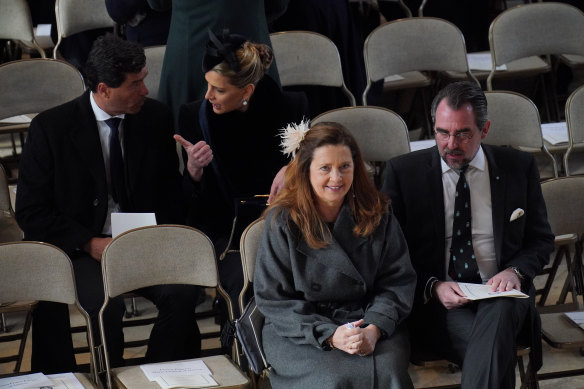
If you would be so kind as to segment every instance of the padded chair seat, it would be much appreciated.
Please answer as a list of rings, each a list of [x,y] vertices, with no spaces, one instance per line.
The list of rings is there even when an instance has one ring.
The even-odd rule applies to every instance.
[[[531,56],[512,61],[506,64],[507,69],[498,71],[495,74],[495,79],[499,79],[525,77],[540,75],[550,71],[551,69],[550,65],[538,56]],[[443,73],[450,79],[463,80],[467,79],[466,73],[447,71]],[[486,80],[490,72],[488,71],[479,71],[471,69],[471,73],[480,81]]]
[[[212,378],[220,385],[213,388],[228,388],[233,389],[249,387],[249,380],[233,363],[229,358],[223,355],[200,358],[207,366],[212,373]],[[131,366],[112,369],[114,379],[118,388],[124,389],[131,389],[135,388],[144,389],[158,389],[161,387],[155,382],[149,381],[139,366]]]
[[[566,54],[560,56],[560,60],[568,66],[568,67],[573,68],[577,68],[584,67],[584,56],[578,55]]]
[[[556,348],[565,348],[584,347],[584,331],[571,322],[563,313],[545,313],[540,315],[542,323],[542,335],[545,341],[553,347]]]

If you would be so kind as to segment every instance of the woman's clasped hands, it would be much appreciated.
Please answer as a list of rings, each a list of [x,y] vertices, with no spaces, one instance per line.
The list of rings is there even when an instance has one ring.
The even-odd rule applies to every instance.
[[[372,353],[378,340],[381,336],[381,332],[377,326],[371,324],[363,328],[359,327],[365,322],[362,319],[342,325],[338,327],[333,335],[328,339],[332,347],[343,351],[349,354],[356,354],[360,356],[366,356]]]

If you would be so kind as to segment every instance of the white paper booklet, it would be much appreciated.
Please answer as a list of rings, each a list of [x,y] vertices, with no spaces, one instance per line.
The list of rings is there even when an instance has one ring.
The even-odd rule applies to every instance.
[[[458,283],[463,292],[467,296],[466,298],[470,300],[476,300],[499,297],[509,297],[522,298],[526,298],[529,296],[519,291],[514,289],[510,291],[497,291],[493,292],[490,285],[479,284],[465,283]]]
[[[569,141],[568,136],[567,126],[566,122],[555,122],[553,123],[545,123],[541,125],[543,138],[548,142],[553,145],[567,145]]]
[[[84,389],[83,385],[77,378],[73,373],[64,373],[60,374],[56,374],[46,376],[50,378],[53,383],[51,387],[53,389]]]
[[[187,376],[160,376],[155,378],[155,382],[156,382],[160,385],[162,389],[185,388],[198,388],[214,386],[218,386],[218,384],[211,376],[207,375],[191,375]]]
[[[178,377],[196,375],[204,375],[211,376],[211,372],[202,360],[193,360],[189,361],[174,362],[164,363],[146,364],[140,366],[149,381],[155,381],[155,378],[162,376],[168,377],[173,376]]]
[[[54,384],[48,377],[41,373],[35,373],[26,375],[16,376],[5,378],[0,379],[0,389],[20,389],[31,388],[50,387]]]
[[[157,224],[155,214],[153,213],[111,213],[112,233],[112,237],[115,237],[120,234],[131,229],[140,227],[156,225]]]
[[[574,311],[572,312],[565,312],[565,315],[575,324],[582,329],[584,329],[584,311]]]

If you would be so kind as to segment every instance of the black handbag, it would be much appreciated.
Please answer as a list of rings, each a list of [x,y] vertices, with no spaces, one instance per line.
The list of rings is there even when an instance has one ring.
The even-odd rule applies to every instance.
[[[255,302],[255,298],[251,297],[239,319],[235,320],[236,335],[241,345],[248,362],[249,366],[256,374],[260,374],[266,369],[270,367],[266,359],[262,344],[262,330],[264,322],[264,317],[257,307]]]

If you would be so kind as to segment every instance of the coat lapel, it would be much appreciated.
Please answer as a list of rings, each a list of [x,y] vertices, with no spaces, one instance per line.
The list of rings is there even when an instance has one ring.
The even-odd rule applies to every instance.
[[[309,246],[304,239],[300,239],[297,248],[298,251],[305,255],[311,261],[317,261],[328,267],[334,268],[345,275],[361,282],[364,282],[364,280],[353,264],[352,260],[347,253],[354,253],[358,247],[365,243],[368,239],[354,236],[352,230],[355,224],[352,217],[350,208],[346,203],[342,208],[334,225],[333,232],[333,243],[321,249],[314,249]]]
[[[429,161],[430,165],[426,170],[426,179],[430,184],[432,207],[433,216],[432,219],[434,223],[434,229],[436,232],[435,239],[436,237],[438,247],[441,247],[441,252],[444,252],[445,236],[445,223],[444,202],[443,183],[442,176],[441,159],[436,145],[432,154],[431,160]]]
[[[504,171],[499,167],[493,154],[493,150],[487,145],[482,145],[486,157],[489,168],[489,176],[491,191],[491,197],[494,239],[496,258],[498,266],[501,267],[501,257],[505,207],[505,199],[506,177]]]
[[[89,99],[89,90],[77,99],[79,111],[77,117],[71,118],[77,125],[71,126],[70,135],[71,139],[83,161],[85,161],[91,174],[94,178],[96,183],[96,187],[99,193],[107,192],[107,185],[103,155],[96,120]]]

